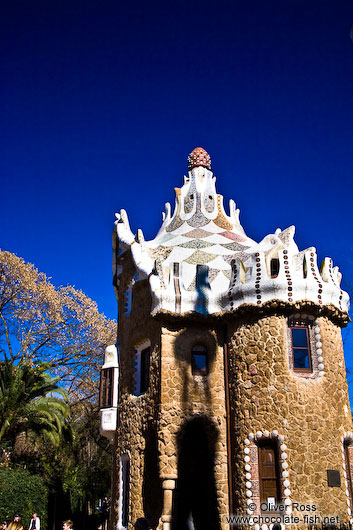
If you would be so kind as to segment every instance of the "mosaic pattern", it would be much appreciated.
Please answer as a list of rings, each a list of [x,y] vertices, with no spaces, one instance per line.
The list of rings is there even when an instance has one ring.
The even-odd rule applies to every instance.
[[[160,280],[160,284],[162,288],[164,288],[166,287],[164,279],[163,269],[161,261],[158,258],[155,263],[156,270]]]
[[[193,227],[201,227],[207,225],[210,221],[201,211],[201,197],[200,193],[196,193],[196,211],[194,215],[187,222],[187,224]]]
[[[326,260],[321,274],[318,269],[315,251],[311,248],[300,252],[294,241],[294,227],[267,235],[259,244],[247,237],[237,220],[234,228],[230,221],[238,214],[231,203],[232,218],[228,218],[223,209],[222,196],[217,194],[213,174],[206,166],[199,168],[208,156],[206,152],[196,149],[191,158],[192,169],[181,188],[176,188],[176,207],[173,217],[163,224],[158,236],[152,241],[143,243],[131,232],[126,212],[122,211],[117,216],[115,230],[123,253],[129,251],[136,267],[136,281],[149,276],[154,298],[153,305],[155,314],[162,309],[173,312],[198,311],[203,313],[234,310],[243,304],[261,305],[264,301],[277,300],[292,303],[296,300],[308,300],[318,305],[331,304],[343,312],[348,311],[348,295],[340,289],[338,269],[333,269],[332,261]],[[280,240],[284,248],[279,254],[280,272],[276,278],[271,279],[268,265]],[[114,275],[121,275],[124,263],[114,263]],[[130,311],[129,289],[125,294],[126,314]],[[303,258],[308,269],[306,275],[303,270]],[[166,210],[168,217],[170,209],[168,204]]]
[[[213,255],[199,250],[197,250],[188,258],[184,260],[188,263],[196,265],[201,264],[205,264],[215,259],[217,255]]]
[[[170,224],[166,227],[166,231],[169,232],[171,232],[182,226],[184,222],[177,213],[176,215],[172,220]]]
[[[293,227],[289,227],[289,228],[279,233],[278,236],[282,243],[287,247],[288,247],[293,238]]]
[[[237,242],[242,242],[246,241],[246,238],[243,237],[238,234],[231,232],[228,230],[225,232],[221,232],[221,236],[222,235],[227,238]]]
[[[194,198],[191,198],[190,194],[189,194],[185,197],[184,202],[184,211],[187,215],[189,213],[193,210],[194,204]]]
[[[217,269],[210,268],[208,274],[208,278],[210,283],[212,283],[215,279],[219,273],[220,271]]]
[[[255,293],[257,301],[256,300],[257,305],[261,305],[261,284],[260,286],[261,278],[261,263],[260,254],[255,252],[256,272],[255,289]]]
[[[336,286],[336,283],[333,277],[332,268],[332,261],[330,258],[329,265],[329,274],[332,281]],[[339,288],[340,290],[339,303],[339,307],[342,311],[342,305],[343,291]]]
[[[188,166],[189,170],[193,169],[195,167],[199,166],[203,166],[209,169],[211,169],[211,161],[210,156],[203,148],[199,147],[197,147],[189,154],[188,159]]]
[[[242,261],[244,263],[249,259],[250,255],[244,252],[239,252],[235,255],[237,256],[231,255],[223,255],[222,257],[227,264],[231,265],[231,263],[234,259],[236,257]]]
[[[214,197],[210,195],[206,195],[204,199],[204,202],[205,208],[208,213],[212,213],[214,211],[215,205]]]
[[[186,236],[184,237],[195,238],[205,238],[205,237],[213,235],[213,233],[211,232],[206,231],[202,229],[197,228],[195,229],[190,231],[182,235]]]
[[[226,278],[230,281],[231,279],[231,270],[223,270],[222,272]]]
[[[196,240],[189,241],[185,243],[177,245],[180,247],[185,248],[205,248],[213,246],[215,244],[204,241],[198,239],[194,239]]]
[[[196,289],[196,274],[188,288],[186,290],[190,292],[194,292]]]
[[[317,294],[319,304],[322,305],[322,288],[323,286],[321,282],[322,282],[322,280],[320,281],[316,273],[315,264],[315,259],[314,261],[315,254],[311,252],[310,255],[310,266],[311,272],[315,280],[318,285],[318,296]]]
[[[293,302],[293,285],[289,267],[288,256],[288,251],[284,249],[283,253],[284,261],[284,267],[287,284],[287,288],[288,292],[287,291],[288,300],[289,302]]]
[[[175,236],[172,234],[163,234],[162,236],[158,238],[158,240],[159,244],[168,242],[169,241],[173,239],[174,239]]]
[[[168,248],[163,246],[158,246],[157,248],[153,249],[149,249],[149,253],[151,257],[151,258],[156,260],[158,259],[162,261],[166,260],[172,251],[172,248]]]
[[[227,220],[222,212],[222,197],[221,195],[217,195],[217,201],[218,215],[215,220],[214,218],[214,223],[218,226],[227,230],[231,230],[233,229],[233,225]]]
[[[235,242],[234,243],[222,244],[222,247],[227,248],[225,249],[231,250],[235,252],[243,251],[250,247],[246,246]]]

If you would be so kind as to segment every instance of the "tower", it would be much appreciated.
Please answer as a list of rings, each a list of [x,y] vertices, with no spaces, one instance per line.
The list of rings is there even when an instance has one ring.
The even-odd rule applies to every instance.
[[[176,188],[176,205],[173,215],[167,203],[160,230],[153,241],[145,241],[141,230],[131,233],[126,211],[118,213],[113,235],[113,275],[119,310],[119,390],[105,368],[102,379],[105,389],[111,388],[111,397],[102,403],[101,431],[112,438],[112,425],[104,426],[104,410],[117,415],[114,449],[112,527],[132,529],[136,518],[146,516],[152,528],[167,530],[199,529],[212,530],[230,528],[229,515],[243,516],[241,523],[256,530],[269,528],[271,523],[280,521],[287,527],[303,527],[328,517],[347,523],[351,519],[353,452],[353,438],[340,328],[348,322],[348,295],[340,289],[340,273],[326,257],[319,270],[315,248],[299,251],[294,239],[294,227],[268,235],[259,243],[249,239],[240,223],[235,203],[231,200],[229,216],[224,209],[222,196],[217,194],[209,154],[197,147],[188,157],[188,173],[181,188]],[[119,392],[117,408],[112,403]],[[113,364],[118,374],[118,361]]]

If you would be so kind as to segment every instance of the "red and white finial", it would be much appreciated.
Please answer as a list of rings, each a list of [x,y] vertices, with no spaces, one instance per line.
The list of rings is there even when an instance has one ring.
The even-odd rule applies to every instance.
[[[208,168],[206,169],[211,169],[211,160],[209,155],[203,148],[199,147],[197,147],[189,154],[188,159],[188,166],[189,170],[193,169],[194,167],[201,166]]]

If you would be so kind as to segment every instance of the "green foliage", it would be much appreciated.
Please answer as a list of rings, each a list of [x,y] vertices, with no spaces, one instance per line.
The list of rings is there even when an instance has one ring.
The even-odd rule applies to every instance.
[[[12,519],[15,513],[20,513],[24,524],[24,528],[28,527],[33,511],[36,511],[41,520],[41,527],[45,530],[47,517],[47,511],[48,489],[44,482],[39,476],[35,476],[23,469],[0,468],[0,516],[1,520],[8,519]]]
[[[65,421],[69,411],[67,404],[60,398],[46,395],[53,392],[57,394],[66,395],[58,385],[58,380],[45,373],[46,365],[41,364],[35,367],[31,367],[25,364],[21,366],[15,366],[7,361],[0,361],[0,439],[15,440],[21,434],[36,436],[43,435],[50,444],[58,445],[61,434],[65,427]]]

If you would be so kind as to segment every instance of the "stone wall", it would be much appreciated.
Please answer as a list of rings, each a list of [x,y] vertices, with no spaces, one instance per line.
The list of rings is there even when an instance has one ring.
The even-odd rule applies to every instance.
[[[119,307],[119,324],[118,335],[120,343],[120,370],[119,393],[118,426],[114,444],[114,463],[112,490],[112,503],[111,530],[115,530],[119,515],[119,470],[121,454],[126,453],[130,456],[129,530],[137,519],[146,515],[154,526],[160,518],[162,507],[162,491],[159,470],[157,440],[158,403],[160,402],[160,326],[150,316],[151,299],[149,287],[147,281],[137,283],[132,288],[132,306],[129,316],[124,316],[124,299],[123,294],[133,275],[133,269],[125,256],[124,274],[120,282],[118,293]],[[140,396],[133,396],[134,352],[135,347],[147,339],[151,342],[150,372],[148,392]]]
[[[224,515],[229,513],[228,503],[226,419],[223,354],[223,335],[220,331],[201,324],[191,324],[184,328],[165,325],[162,329],[161,345],[162,353],[161,388],[161,409],[159,431],[160,470],[163,479],[176,479],[182,471],[181,453],[189,451],[182,446],[186,443],[189,431],[195,439],[199,436],[199,444],[202,445],[202,439],[204,435],[210,448],[209,460],[205,457],[205,467],[209,466],[208,470],[195,469],[195,474],[199,474],[198,480],[193,475],[188,478],[195,486],[195,495],[203,485],[204,473],[209,473],[208,478],[210,485],[215,484],[217,501],[217,514],[209,515],[223,521]],[[209,373],[207,377],[192,374],[191,361],[192,346],[199,344],[206,346],[209,356]],[[164,523],[171,521],[170,513],[164,513]],[[199,447],[194,446],[196,460]],[[205,516],[207,511],[207,501],[204,506]],[[177,522],[178,514],[174,513],[173,517]],[[205,491],[205,497],[212,494]],[[225,528],[224,522],[221,528]]]
[[[276,431],[284,438],[287,447],[285,456],[288,467],[290,496],[293,503],[316,505],[318,516],[338,515],[343,522],[348,520],[346,492],[342,455],[342,439],[344,432],[352,430],[340,328],[325,317],[318,318],[321,332],[322,349],[326,372],[322,377],[306,378],[297,375],[288,368],[287,317],[279,314],[256,319],[250,317],[229,324],[229,371],[231,395],[232,451],[233,485],[238,513],[247,514],[244,451],[250,433],[260,433]],[[326,470],[340,470],[342,487],[328,487]]]

